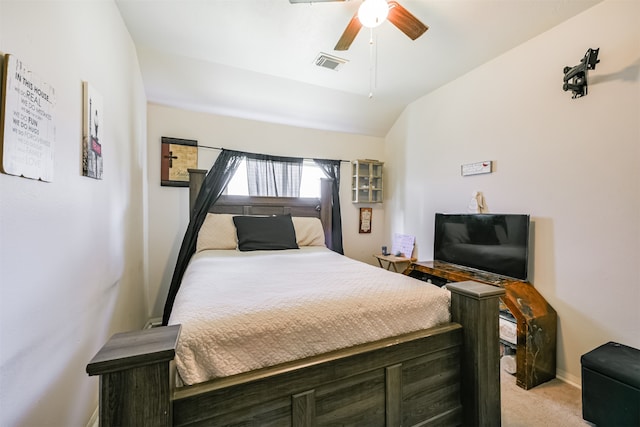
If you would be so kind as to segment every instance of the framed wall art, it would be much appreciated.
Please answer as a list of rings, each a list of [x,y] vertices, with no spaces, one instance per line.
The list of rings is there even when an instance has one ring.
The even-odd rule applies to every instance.
[[[360,213],[359,218],[359,233],[371,233],[372,217],[372,208],[368,207],[364,207],[359,209]]]
[[[161,186],[185,187],[189,187],[189,176],[188,169],[197,168],[198,164],[198,150],[197,141],[177,138],[166,137],[162,137],[161,160]]]
[[[103,179],[103,137],[104,133],[103,100],[101,95],[87,82],[83,82],[83,97],[84,101],[83,110],[83,146],[82,155],[83,175],[95,179]]]

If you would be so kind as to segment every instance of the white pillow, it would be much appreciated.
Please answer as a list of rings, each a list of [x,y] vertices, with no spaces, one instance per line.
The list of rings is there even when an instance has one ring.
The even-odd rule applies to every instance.
[[[292,217],[294,227],[298,246],[325,246],[325,239],[322,224],[319,218],[311,217]]]
[[[196,247],[196,252],[209,249],[236,249],[238,245],[236,228],[233,219],[234,215],[228,214],[218,214],[208,213],[198,235]]]

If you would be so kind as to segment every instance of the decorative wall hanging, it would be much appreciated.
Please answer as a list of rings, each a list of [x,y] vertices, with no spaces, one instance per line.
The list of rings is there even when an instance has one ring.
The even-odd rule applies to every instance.
[[[599,52],[599,49],[588,49],[580,64],[573,67],[566,67],[563,69],[564,75],[563,91],[571,90],[573,94],[572,99],[578,98],[587,95],[588,91],[588,70],[595,70],[596,64],[600,62],[597,58]]]
[[[54,88],[28,69],[25,64],[13,55],[7,54],[4,58],[0,55],[2,74],[0,114],[0,169],[3,173],[51,182],[54,174],[54,151],[56,130],[55,121],[55,92]]]
[[[372,208],[366,208],[362,207],[364,208],[360,208],[359,223],[359,233],[371,233],[372,215]]]
[[[104,130],[103,101],[101,95],[87,82],[83,82],[83,93],[84,97],[83,116],[83,175],[92,178],[99,179],[103,179],[103,156]]]
[[[184,139],[166,137],[162,137],[161,162],[161,186],[185,187],[189,187],[189,176],[188,169],[197,168],[198,164],[198,148],[197,141]]]

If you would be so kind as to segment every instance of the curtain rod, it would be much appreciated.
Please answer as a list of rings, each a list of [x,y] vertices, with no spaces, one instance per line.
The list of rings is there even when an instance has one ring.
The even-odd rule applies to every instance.
[[[221,147],[215,147],[204,145],[202,145],[198,144],[197,147],[199,148],[203,148],[215,150],[219,150],[220,151],[225,149]],[[338,160],[341,162],[346,162],[351,163],[351,161],[349,160]],[[309,158],[307,157],[302,157],[305,158]],[[239,150],[235,150],[233,151],[237,151]]]

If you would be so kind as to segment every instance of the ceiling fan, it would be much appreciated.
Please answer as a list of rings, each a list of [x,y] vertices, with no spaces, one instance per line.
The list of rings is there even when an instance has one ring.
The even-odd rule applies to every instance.
[[[348,50],[363,25],[371,28],[379,25],[387,19],[395,26],[411,39],[415,40],[428,30],[428,26],[424,24],[396,1],[376,0],[364,0],[361,6],[351,19],[342,35],[333,50],[341,51]]]

